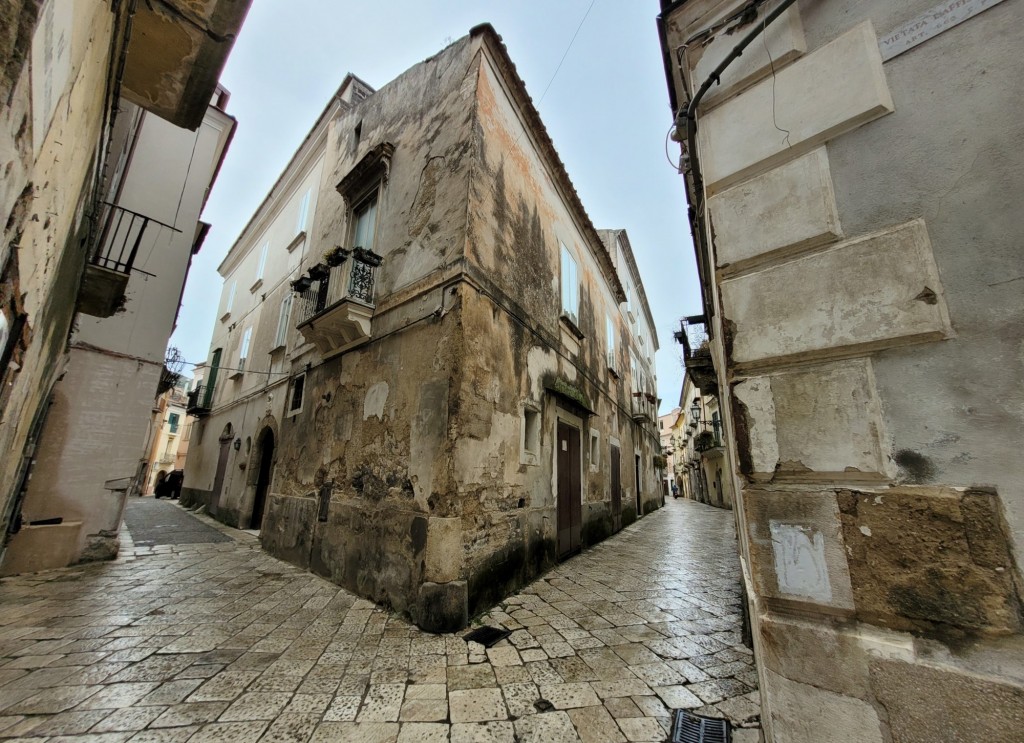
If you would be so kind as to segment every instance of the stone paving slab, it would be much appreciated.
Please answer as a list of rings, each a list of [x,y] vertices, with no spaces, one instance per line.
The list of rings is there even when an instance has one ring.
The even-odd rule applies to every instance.
[[[124,534],[119,560],[0,580],[0,740],[173,742],[240,741],[448,741],[452,743],[534,741],[664,741],[668,737],[671,709],[683,707],[742,725],[736,740],[759,741],[759,698],[752,654],[741,642],[738,567],[732,513],[689,501],[673,501],[607,541],[566,562],[477,620],[513,632],[492,649],[463,641],[460,635],[431,635],[324,580],[267,556],[252,536],[190,513],[173,502],[131,501],[139,530]]]

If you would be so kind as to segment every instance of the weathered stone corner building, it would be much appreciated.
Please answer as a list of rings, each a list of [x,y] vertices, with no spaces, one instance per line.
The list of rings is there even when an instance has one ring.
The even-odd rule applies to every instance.
[[[741,550],[751,603],[767,740],[792,742],[1020,741],[1024,727],[1024,648],[1020,569],[1024,546],[1024,478],[1019,460],[1024,428],[1024,293],[1024,225],[1019,206],[1024,187],[1024,62],[1021,55],[1024,4],[1018,0],[765,2],[663,1],[660,29],[704,292],[704,306],[734,469]]]
[[[225,280],[204,388],[194,391],[190,411],[204,417],[193,436],[183,498],[204,503],[224,522],[261,529],[263,548],[403,613],[430,630],[450,630],[562,558],[613,533],[661,504],[653,463],[658,447],[653,359],[658,343],[626,233],[595,231],[499,38],[486,24],[377,91],[349,75],[220,267]]]

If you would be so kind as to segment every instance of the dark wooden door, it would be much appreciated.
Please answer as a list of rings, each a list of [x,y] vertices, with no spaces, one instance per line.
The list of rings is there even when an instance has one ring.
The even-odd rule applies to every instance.
[[[260,465],[256,487],[249,529],[261,529],[262,521],[266,503],[266,498],[271,484],[274,449],[275,443],[272,431],[266,430],[262,439],[260,458]]]
[[[621,513],[622,507],[621,476],[620,461],[620,451],[619,447],[611,444],[610,451],[611,483],[611,511],[614,531],[619,531],[622,527]]]
[[[570,556],[579,550],[581,533],[581,473],[580,430],[559,420],[557,428],[557,480],[558,486],[557,503],[558,554],[560,559]]]

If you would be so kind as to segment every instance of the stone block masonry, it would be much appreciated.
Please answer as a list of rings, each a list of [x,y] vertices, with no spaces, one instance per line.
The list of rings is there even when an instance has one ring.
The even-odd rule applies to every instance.
[[[1002,1],[971,17],[949,6],[962,21],[896,55],[879,53],[890,32],[929,11],[927,1],[907,7],[883,3],[841,4],[796,2],[765,36],[757,38],[697,114],[698,152],[704,178],[708,230],[700,239],[701,265],[715,268],[704,278],[723,411],[732,423],[730,449],[762,691],[765,739],[779,743],[1017,740],[1024,676],[1020,558],[1024,506],[1017,444],[1024,420],[1012,403],[1024,394],[1017,367],[1024,305],[1001,292],[1020,275],[1021,222],[1006,195],[1024,191],[1020,116],[996,88],[1019,87],[1022,8]],[[709,62],[723,58],[765,16],[749,14],[703,36],[701,31],[742,8],[738,2],[697,1],[667,5],[662,24],[674,104],[684,105],[706,76]],[[760,62],[764,45],[780,53],[768,74]],[[952,57],[973,72],[952,72]]]

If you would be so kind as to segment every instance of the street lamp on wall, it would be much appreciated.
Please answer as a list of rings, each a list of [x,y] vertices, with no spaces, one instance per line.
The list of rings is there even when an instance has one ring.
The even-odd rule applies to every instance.
[[[701,418],[701,408],[695,401],[690,410],[691,414],[694,421],[699,422]]]

